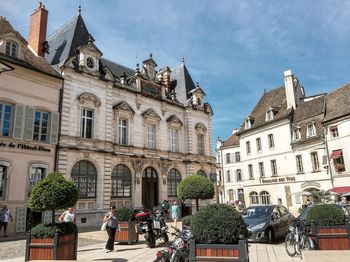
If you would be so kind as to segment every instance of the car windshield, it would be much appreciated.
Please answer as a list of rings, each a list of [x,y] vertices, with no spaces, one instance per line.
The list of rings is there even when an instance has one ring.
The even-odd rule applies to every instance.
[[[250,207],[245,210],[242,214],[242,217],[245,219],[260,219],[269,217],[271,212],[272,208],[271,206],[257,206],[255,207]]]

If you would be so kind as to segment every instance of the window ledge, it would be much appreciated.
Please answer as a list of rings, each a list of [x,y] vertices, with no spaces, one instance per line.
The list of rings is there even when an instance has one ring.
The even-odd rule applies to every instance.
[[[322,171],[320,170],[314,170],[310,173],[320,173]]]
[[[301,175],[306,173],[305,172],[297,172],[297,175]]]

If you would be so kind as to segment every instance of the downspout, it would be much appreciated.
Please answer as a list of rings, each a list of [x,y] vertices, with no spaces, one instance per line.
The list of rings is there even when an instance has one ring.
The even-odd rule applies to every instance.
[[[323,127],[323,132],[325,145],[326,149],[327,159],[328,168],[330,176],[332,188],[334,188],[334,181],[333,174],[330,161],[329,154],[328,142],[326,141],[328,141],[327,136],[327,131],[325,127]]]
[[[60,89],[59,100],[59,107],[58,111],[59,113],[59,117],[58,134],[57,143],[55,147],[55,156],[54,167],[54,171],[58,171],[58,167],[59,149],[59,145],[61,130],[61,125],[62,113],[63,93],[64,85],[64,81],[62,78],[62,88]]]
[[[224,173],[224,166],[223,168],[224,161],[222,152],[222,148],[220,148],[221,165],[221,173],[222,171],[221,175],[222,173],[221,179],[222,177],[223,191],[223,197],[225,201],[226,199],[225,192],[226,194],[225,187],[225,181],[224,176],[225,178]]]

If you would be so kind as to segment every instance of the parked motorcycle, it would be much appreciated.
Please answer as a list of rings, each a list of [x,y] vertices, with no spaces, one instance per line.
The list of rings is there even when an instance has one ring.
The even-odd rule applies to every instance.
[[[136,230],[137,234],[145,234],[144,237],[148,246],[151,248],[154,248],[156,244],[156,240],[162,238],[164,242],[168,242],[169,240],[167,232],[168,228],[165,221],[165,210],[161,207],[156,208],[154,214],[147,210],[142,211],[138,213],[133,217],[140,222],[136,226]]]
[[[189,260],[189,241],[192,237],[192,233],[189,229],[179,230],[178,228],[172,227],[175,231],[172,235],[175,235],[175,238],[171,245],[162,250],[157,252],[156,254],[157,258],[153,261],[156,262],[188,262]]]

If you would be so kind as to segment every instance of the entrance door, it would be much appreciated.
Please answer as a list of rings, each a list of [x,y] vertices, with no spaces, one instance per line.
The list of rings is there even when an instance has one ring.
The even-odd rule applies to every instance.
[[[156,172],[154,168],[150,167],[147,167],[144,171],[142,175],[142,203],[145,208],[152,209],[153,207],[158,205],[158,177]]]

